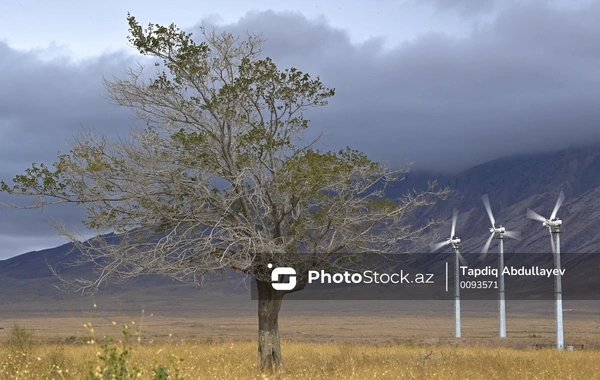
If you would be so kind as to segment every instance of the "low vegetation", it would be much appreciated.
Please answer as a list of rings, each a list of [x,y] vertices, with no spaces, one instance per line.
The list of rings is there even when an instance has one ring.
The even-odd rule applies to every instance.
[[[134,379],[178,380],[183,379],[381,379],[480,379],[501,378],[560,379],[595,378],[600,371],[599,352],[594,350],[559,352],[553,349],[535,350],[520,350],[508,348],[461,347],[416,345],[369,345],[365,344],[284,342],[286,357],[285,372],[269,376],[256,370],[255,342],[216,343],[212,342],[158,342],[141,343],[125,325],[119,340],[104,339],[99,343],[93,336],[93,328],[86,325],[92,336],[87,343],[65,341],[59,344],[33,343],[35,338],[32,333],[18,326],[14,326],[7,339],[0,347],[0,379],[83,379],[87,380]]]

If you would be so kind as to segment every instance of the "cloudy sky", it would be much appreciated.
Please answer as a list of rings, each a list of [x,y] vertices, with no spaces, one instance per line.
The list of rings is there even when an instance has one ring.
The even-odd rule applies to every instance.
[[[373,158],[394,163],[410,161],[415,169],[454,172],[509,154],[555,150],[578,144],[600,142],[600,22],[600,1],[465,0],[279,1],[173,1],[166,3],[142,1],[29,1],[4,3],[0,15],[0,179],[9,180],[35,162],[53,163],[58,151],[68,151],[68,141],[83,126],[110,134],[123,133],[134,123],[128,110],[112,107],[103,97],[102,76],[118,75],[142,59],[127,43],[126,13],[130,12],[142,23],[174,24],[193,32],[202,20],[237,33],[260,32],[267,39],[264,52],[282,67],[294,66],[320,78],[338,91],[328,106],[311,113],[313,133],[324,133],[322,147],[336,149],[348,145],[366,152]],[[75,227],[83,214],[67,208],[28,211],[0,209],[0,260],[32,250],[53,247],[63,242],[46,222],[53,217]],[[1,194],[0,202],[18,201]]]

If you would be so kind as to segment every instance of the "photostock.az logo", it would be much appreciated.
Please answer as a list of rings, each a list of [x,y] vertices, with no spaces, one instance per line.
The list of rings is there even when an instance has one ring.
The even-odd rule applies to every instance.
[[[296,272],[294,268],[288,267],[278,267],[272,270],[271,277],[271,284],[274,290],[292,290],[296,285]],[[269,263],[267,268],[272,269],[273,265]],[[280,276],[284,276],[282,282],[280,282]],[[287,279],[289,281],[284,281]]]

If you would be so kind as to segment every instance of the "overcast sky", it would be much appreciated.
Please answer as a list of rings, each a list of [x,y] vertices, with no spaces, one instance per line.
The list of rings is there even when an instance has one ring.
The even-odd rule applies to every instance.
[[[312,134],[324,133],[324,148],[337,149],[347,145],[367,152],[372,158],[394,163],[412,161],[415,169],[455,172],[509,154],[555,150],[573,145],[599,142],[600,91],[600,1],[462,0],[283,1],[172,1],[165,3],[142,1],[102,1],[90,2],[58,0],[3,3],[0,15],[0,179],[9,180],[35,162],[53,163],[58,151],[69,151],[68,141],[83,126],[110,134],[125,133],[134,122],[126,109],[114,108],[103,97],[102,76],[118,75],[142,59],[127,43],[126,12],[130,12],[142,23],[175,24],[194,33],[201,19],[237,33],[260,32],[267,39],[264,52],[282,67],[294,66],[322,79],[325,84],[338,90],[328,106],[310,113]],[[46,223],[49,218],[63,219],[74,228],[83,215],[68,208],[27,211],[0,209],[0,260],[35,249],[50,248],[63,242]],[[2,194],[0,201],[17,201]]]

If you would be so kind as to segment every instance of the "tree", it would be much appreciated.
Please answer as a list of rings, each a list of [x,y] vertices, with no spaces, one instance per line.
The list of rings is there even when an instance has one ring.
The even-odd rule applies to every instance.
[[[427,225],[417,228],[402,222],[405,214],[446,195],[432,186],[427,192],[410,194],[396,201],[385,198],[386,186],[401,178],[406,169],[393,169],[369,159],[365,154],[349,148],[336,152],[316,150],[314,141],[303,144],[301,138],[310,123],[302,114],[307,108],[324,106],[335,91],[295,68],[279,70],[270,58],[261,58],[262,37],[248,34],[245,39],[201,28],[205,42],[198,43],[171,23],[168,27],[150,24],[145,29],[129,14],[129,41],[141,54],[155,58],[156,76],[143,80],[143,66],[128,70],[123,79],[103,80],[110,100],[118,105],[131,108],[147,127],[131,130],[127,138],[111,139],[87,130],[74,139],[69,154],[60,154],[53,166],[34,164],[9,185],[2,181],[1,191],[30,196],[37,200],[31,207],[70,202],[82,205],[88,210],[84,225],[100,234],[84,243],[65,229],[60,230],[74,241],[85,260],[95,263],[99,270],[94,280],[70,280],[78,290],[95,289],[108,279],[126,279],[143,274],[159,274],[180,280],[201,283],[207,274],[233,269],[252,276],[258,289],[259,369],[276,370],[283,366],[277,320],[284,295],[292,291],[274,290],[270,281],[271,266],[291,266],[298,272],[296,291],[305,288],[308,270],[316,268],[353,268],[365,253],[378,254],[398,253],[405,249],[400,243],[417,239]],[[118,241],[100,233],[115,231]]]

